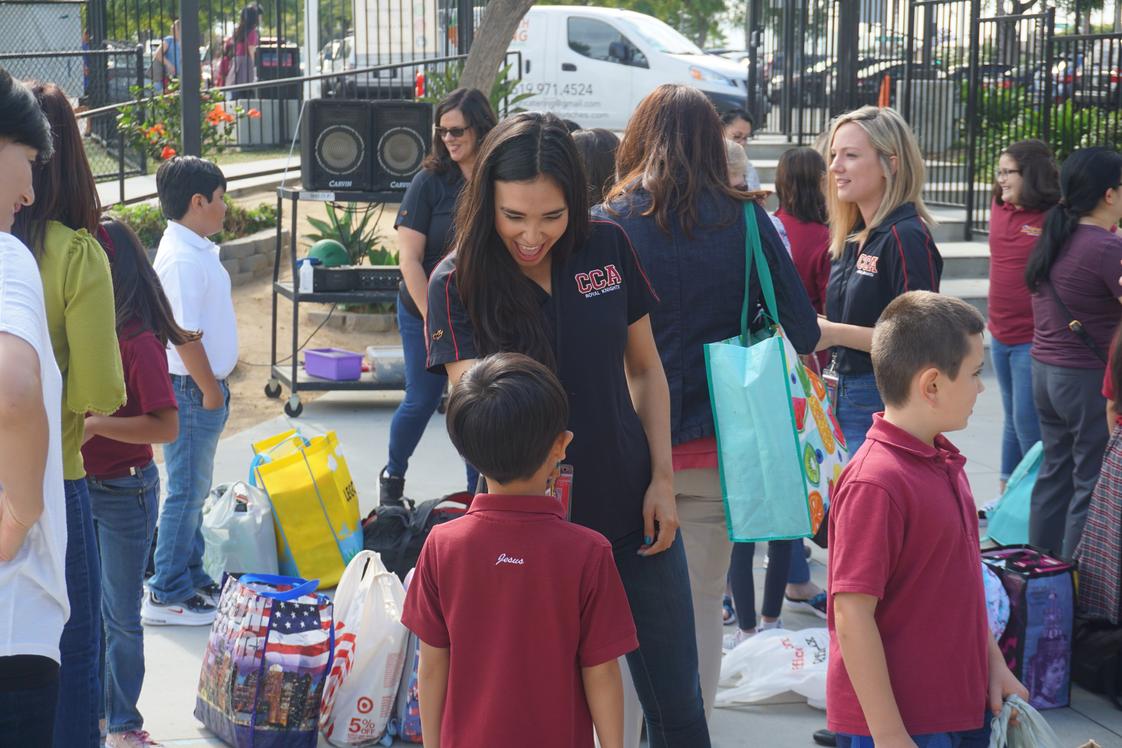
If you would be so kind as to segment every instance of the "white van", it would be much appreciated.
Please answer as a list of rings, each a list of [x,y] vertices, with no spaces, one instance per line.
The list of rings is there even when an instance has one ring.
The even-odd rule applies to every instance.
[[[704,92],[720,111],[745,106],[747,95],[746,67],[721,57],[707,54],[669,25],[647,14],[610,8],[579,6],[533,6],[522,21],[507,51],[521,53],[522,79],[516,91],[534,94],[520,105],[527,109],[551,112],[587,128],[624,129],[636,105],[658,85],[668,83],[688,84]]]

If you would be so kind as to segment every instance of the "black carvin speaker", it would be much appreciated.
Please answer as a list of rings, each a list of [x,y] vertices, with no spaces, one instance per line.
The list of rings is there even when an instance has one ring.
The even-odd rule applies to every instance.
[[[371,191],[373,171],[371,139],[373,123],[372,102],[334,99],[316,99],[307,101],[301,129],[302,178],[304,189],[319,190]]]
[[[372,163],[372,191],[378,192],[393,191],[404,191],[420,168],[429,148],[432,130],[432,109],[431,104],[407,101],[372,101],[373,123],[371,143],[373,152]]]

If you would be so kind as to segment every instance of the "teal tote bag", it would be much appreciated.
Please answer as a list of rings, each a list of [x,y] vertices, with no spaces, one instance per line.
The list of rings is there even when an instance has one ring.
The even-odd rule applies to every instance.
[[[843,436],[830,407],[827,392],[817,374],[805,368],[782,330],[772,277],[761,244],[754,208],[745,204],[746,235],[745,296],[742,306],[739,337],[705,345],[705,360],[716,434],[721,485],[729,536],[733,542],[752,542],[813,536],[824,520],[830,493],[848,458]],[[753,264],[756,268],[770,325],[754,335],[749,334],[749,281]]]

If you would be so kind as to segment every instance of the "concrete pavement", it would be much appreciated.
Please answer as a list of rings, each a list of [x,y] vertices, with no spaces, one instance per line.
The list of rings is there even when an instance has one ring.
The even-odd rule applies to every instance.
[[[147,676],[139,705],[148,731],[164,745],[180,747],[222,746],[192,716],[200,663],[208,631],[206,627],[146,627]],[[304,429],[333,429],[339,434],[359,494],[362,513],[372,510],[377,498],[377,475],[386,457],[389,422],[400,396],[395,393],[359,393],[335,392],[305,404],[304,415],[295,421]],[[824,726],[824,714],[798,702],[715,710],[711,722],[713,745],[722,748],[737,746],[811,746],[810,733]],[[986,390],[980,397],[969,429],[950,436],[969,459],[967,468],[979,505],[997,492],[1001,427],[1001,399],[991,372],[986,372]],[[447,439],[442,415],[433,417],[413,459],[406,488],[407,495],[423,500],[464,488],[463,466]],[[1048,722],[1058,731],[1063,748],[1076,748],[1092,738],[1103,748],[1122,748],[1122,714],[1105,699],[1075,688],[1072,708],[1045,712]],[[277,400],[278,417],[221,440],[214,478],[216,483],[245,478],[252,453],[250,443],[287,428],[288,423]],[[782,618],[787,628],[821,627],[825,623],[808,614],[785,612]],[[825,586],[825,552],[816,548],[811,572],[817,584]],[[763,590],[761,566],[757,588]]]

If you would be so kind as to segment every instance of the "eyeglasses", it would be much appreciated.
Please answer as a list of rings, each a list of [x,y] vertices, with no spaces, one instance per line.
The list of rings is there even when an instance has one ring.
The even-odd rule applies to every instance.
[[[453,138],[458,138],[463,137],[466,132],[472,128],[466,127],[457,127],[447,128],[438,126],[435,129],[437,136],[442,139],[446,136],[450,136]]]
[[[1010,174],[1022,174],[1021,170],[1017,169],[996,169],[995,174],[996,178],[999,180],[1007,178]]]

